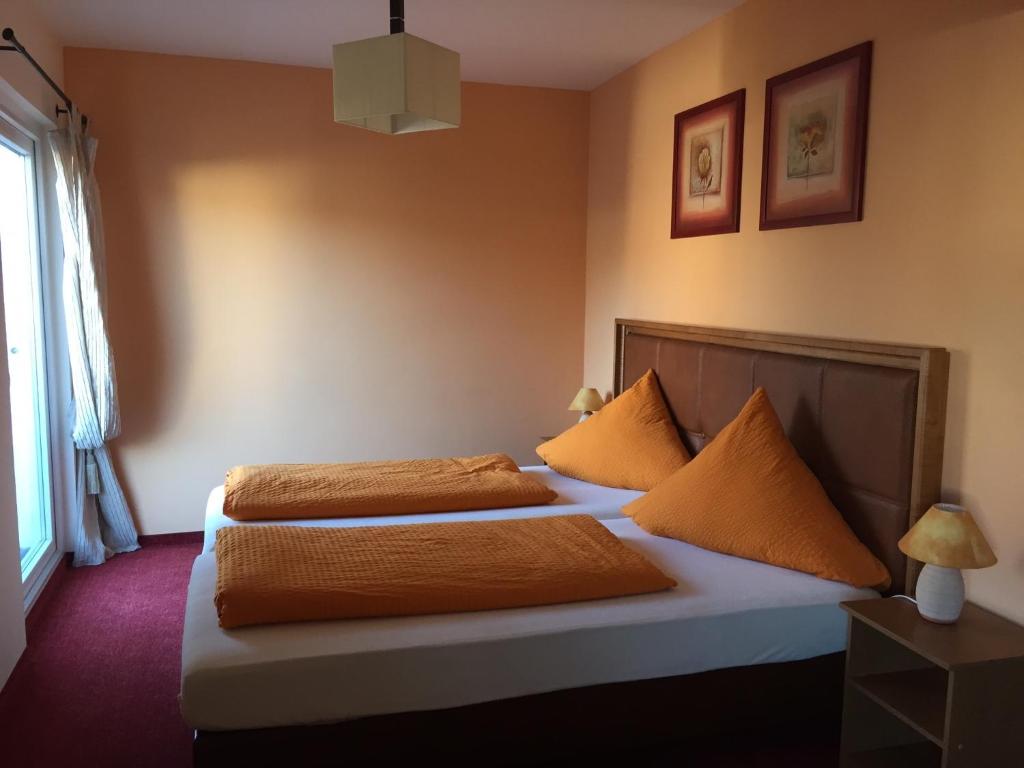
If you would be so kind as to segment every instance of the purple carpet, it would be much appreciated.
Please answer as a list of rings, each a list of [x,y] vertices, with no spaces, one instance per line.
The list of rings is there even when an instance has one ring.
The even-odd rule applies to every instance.
[[[28,628],[28,647],[0,696],[0,765],[22,768],[82,767],[97,768],[185,768],[191,764],[191,735],[180,717],[176,697],[179,685],[181,633],[187,584],[192,562],[202,549],[199,543],[152,543],[136,552],[116,556],[102,566],[71,569],[54,575],[59,581],[50,585],[31,613]]]
[[[0,696],[0,765],[7,768],[187,768],[191,765],[191,735],[180,717],[176,698],[179,685],[181,632],[188,576],[201,544],[189,543],[150,543],[138,552],[118,556],[102,566],[59,571],[29,616],[29,646]],[[802,749],[763,749],[721,745],[697,749],[683,746],[622,755],[626,765],[694,768],[828,768],[837,764],[835,747],[810,746]]]

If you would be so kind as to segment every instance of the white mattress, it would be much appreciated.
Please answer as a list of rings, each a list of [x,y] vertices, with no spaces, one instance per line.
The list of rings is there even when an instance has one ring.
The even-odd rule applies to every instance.
[[[569,514],[589,514],[598,519],[622,518],[621,507],[641,496],[644,492],[605,487],[566,477],[545,466],[522,467],[523,472],[533,476],[558,493],[558,499],[546,505],[497,509],[406,515],[370,517],[248,522],[236,522],[223,514],[224,487],[214,488],[209,497],[206,511],[203,552],[213,552],[217,529],[228,526],[279,524],[309,526],[353,527],[372,525],[387,525],[450,521],[507,519]]]
[[[700,672],[718,668],[804,659],[844,649],[847,625],[839,601],[877,596],[872,590],[858,589],[793,571],[714,553],[674,540],[651,536],[626,518],[602,521],[610,530],[680,582],[676,589],[655,594],[542,607],[443,615],[275,625],[226,631],[219,629],[213,601],[216,572],[215,554],[203,554],[196,560],[189,590],[183,642],[181,710],[188,724],[198,729],[225,730],[337,721],[378,714],[445,708],[566,688]]]

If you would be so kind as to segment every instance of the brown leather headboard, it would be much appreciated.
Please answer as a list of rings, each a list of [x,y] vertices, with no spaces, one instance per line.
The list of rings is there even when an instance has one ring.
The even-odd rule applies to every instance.
[[[910,591],[915,583],[919,566],[898,551],[897,541],[931,504],[939,500],[949,359],[945,349],[836,340],[616,319],[615,395],[632,384],[648,369],[654,369],[686,446],[694,455],[734,417],[755,389],[763,385],[793,444],[859,538],[885,563],[893,577],[892,592]]]

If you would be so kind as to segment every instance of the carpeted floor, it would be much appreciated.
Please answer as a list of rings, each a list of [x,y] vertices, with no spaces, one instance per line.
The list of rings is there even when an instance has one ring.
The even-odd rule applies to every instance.
[[[49,587],[33,610],[27,628],[29,645],[0,697],[0,763],[11,768],[185,768],[191,764],[191,735],[179,715],[176,698],[179,682],[181,633],[186,590],[191,565],[201,548],[199,543],[152,544],[137,552],[116,556],[102,566],[73,569],[58,575],[59,582]]]
[[[201,546],[197,543],[159,543],[130,554],[117,556],[102,567],[67,570],[43,595],[29,618],[29,646],[0,697],[0,764],[14,768],[184,768],[190,767],[190,734],[179,715],[176,698],[179,681],[181,629],[189,570]],[[834,747],[810,747],[794,750],[750,750],[727,745],[706,749],[682,748],[625,756],[615,761],[627,765],[671,768],[832,768],[837,762]]]

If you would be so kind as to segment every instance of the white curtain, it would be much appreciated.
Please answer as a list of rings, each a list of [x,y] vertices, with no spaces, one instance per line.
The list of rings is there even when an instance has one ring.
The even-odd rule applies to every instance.
[[[136,530],[105,443],[121,433],[113,357],[109,345],[104,316],[104,249],[99,191],[93,172],[97,141],[83,133],[80,113],[70,113],[67,127],[50,133],[49,142],[55,163],[64,252],[63,293],[74,403],[73,439],[76,451],[76,492],[73,513],[74,565],[95,565],[103,563],[111,554],[139,549]]]

